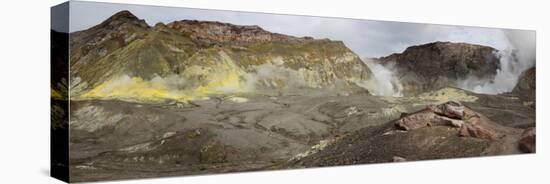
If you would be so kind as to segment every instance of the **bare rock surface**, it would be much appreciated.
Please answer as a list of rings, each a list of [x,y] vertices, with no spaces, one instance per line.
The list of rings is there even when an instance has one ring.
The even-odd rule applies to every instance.
[[[443,87],[452,86],[457,86],[456,81],[470,77],[475,77],[478,79],[493,79],[500,67],[499,58],[495,49],[490,47],[479,45],[463,43],[441,42],[434,42],[426,44],[408,47],[403,53],[397,53],[384,57],[373,59],[377,62],[382,64],[387,67],[395,69],[399,79],[403,86],[403,93],[410,95],[439,89]]]
[[[217,96],[184,104],[178,102],[157,104],[111,100],[95,100],[75,101],[71,103],[70,142],[71,174],[75,181],[82,181],[144,177],[171,176],[186,174],[229,172],[268,169],[337,165],[361,163],[392,162],[519,153],[530,145],[528,138],[520,142],[523,130],[495,122],[460,102],[449,102],[436,105],[440,97],[407,98],[379,97],[361,93],[343,95],[329,92],[313,92],[307,95],[271,96],[258,95],[228,96]],[[482,104],[471,100],[468,104],[477,104],[479,109],[489,109]],[[515,103],[516,99],[503,99],[502,104]],[[509,113],[518,120],[525,117]],[[495,116],[506,113],[502,111],[495,111]],[[473,99],[467,96],[459,96],[463,99]]]
[[[322,166],[388,162],[452,158],[509,154],[529,152],[534,149],[534,128],[524,130],[516,128],[504,126],[494,122],[483,115],[457,102],[452,101],[436,105],[428,105],[425,109],[408,114],[404,114],[398,119],[376,127],[364,128],[353,133],[328,146],[323,150],[302,159],[288,163],[289,167],[303,167]],[[405,159],[394,155],[406,155]]]
[[[520,140],[519,141],[519,149],[524,152],[529,153],[535,153],[536,151],[536,132],[535,128],[528,128],[523,132]]]
[[[70,38],[70,81],[54,75],[52,86],[52,131],[54,136],[65,137],[62,130],[69,129],[70,182],[185,175],[369,163],[392,162],[511,154],[536,152],[534,90],[534,69],[525,72],[514,92],[495,95],[477,94],[456,88],[454,81],[470,76],[481,79],[492,78],[500,67],[495,49],[485,46],[463,43],[437,42],[407,48],[403,53],[376,59],[378,63],[395,68],[404,86],[405,97],[374,96],[362,85],[373,77],[373,73],[363,61],[341,41],[292,36],[269,32],[257,26],[207,21],[182,20],[166,24],[158,23],[153,27],[127,11],[121,11],[93,28],[64,35],[51,35]],[[59,95],[70,89],[70,95]],[[66,100],[70,101],[70,106],[63,105]]]
[[[518,82],[515,88],[514,88],[512,92],[519,95],[522,98],[527,101],[531,101],[532,105],[536,105],[533,103],[536,97],[536,67],[532,67],[523,72],[522,73],[519,77]]]
[[[70,33],[70,54],[71,98],[76,99],[102,99],[106,100],[121,99],[139,101],[161,101],[165,99],[185,101],[196,100],[211,94],[218,93],[249,92],[284,93],[297,88],[324,89],[336,88],[340,90],[350,92],[357,87],[356,82],[371,79],[372,73],[365,63],[341,41],[325,39],[302,38],[269,32],[257,26],[241,25],[208,21],[182,20],[166,24],[158,22],[153,28],[128,11],[121,11],[98,25],[88,29]],[[141,96],[129,90],[138,85],[151,86],[156,93]],[[119,91],[111,91],[113,85],[127,90]],[[153,99],[146,99],[151,96],[159,96]]]

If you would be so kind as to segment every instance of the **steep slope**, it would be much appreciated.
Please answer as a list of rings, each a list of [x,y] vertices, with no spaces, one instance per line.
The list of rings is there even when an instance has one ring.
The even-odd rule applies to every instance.
[[[479,79],[493,79],[499,68],[499,58],[496,50],[490,47],[464,43],[437,42],[421,45],[408,47],[403,53],[398,53],[375,59],[375,62],[379,63],[396,71],[397,77],[403,85],[403,93],[408,94],[414,94],[437,89],[448,86],[457,87],[457,81],[471,77]]]
[[[536,97],[536,67],[533,67],[523,72],[519,77],[518,82],[516,86],[513,90],[512,93],[519,95],[521,98],[527,101],[534,101]]]
[[[326,39],[299,38],[266,31],[257,26],[241,26],[218,22],[178,21],[166,25],[159,23],[152,28],[126,10],[116,14],[102,23],[89,29],[71,34],[71,89],[75,99],[101,98],[146,101],[154,101],[173,100],[184,101],[206,97],[211,94],[256,93],[280,94],[297,92],[301,90],[315,88],[324,88],[350,92],[359,89],[354,83],[370,79],[371,71],[355,54],[340,41],[333,41]]]
[[[79,65],[93,64],[93,61],[103,57],[116,50],[127,45],[132,42],[144,36],[149,27],[144,20],[140,20],[128,11],[120,11],[101,23],[86,30],[74,32],[70,34],[70,57],[71,65],[77,65],[76,69],[77,68],[86,66],[78,66]]]

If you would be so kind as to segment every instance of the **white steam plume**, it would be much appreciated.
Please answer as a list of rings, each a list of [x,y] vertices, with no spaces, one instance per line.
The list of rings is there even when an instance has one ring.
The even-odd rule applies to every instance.
[[[500,50],[497,54],[499,57],[500,67],[494,79],[480,79],[473,77],[469,77],[463,80],[457,82],[458,87],[478,93],[489,94],[498,94],[512,91],[516,85],[519,77],[523,71],[535,66],[536,48],[536,37],[534,31],[506,30],[508,31],[503,31],[507,42],[506,48]]]
[[[381,96],[390,96],[399,97],[403,96],[402,91],[402,86],[398,79],[394,75],[392,66],[388,66],[386,67],[382,65],[372,61],[373,60],[367,58],[363,59],[366,65],[369,67],[373,74],[373,78],[369,80],[358,83],[358,85],[367,89],[372,92],[376,95]]]

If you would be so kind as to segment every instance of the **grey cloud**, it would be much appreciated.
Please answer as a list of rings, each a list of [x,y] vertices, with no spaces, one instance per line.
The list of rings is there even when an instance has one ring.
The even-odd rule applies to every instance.
[[[486,45],[499,49],[505,49],[511,47],[521,50],[517,47],[531,47],[525,44],[512,46],[513,42],[508,39],[521,40],[534,40],[534,32],[530,31],[472,27],[437,25],[350,19],[284,15],[210,10],[149,6],[71,1],[71,32],[86,29],[99,23],[118,11],[129,10],[137,16],[145,20],[148,24],[153,25],[158,22],[168,23],[176,20],[189,19],[217,21],[243,25],[258,25],[268,31],[297,36],[311,36],[317,38],[329,38],[335,40],[342,40],[345,44],[362,57],[378,57],[397,52],[402,52],[406,47],[436,41],[444,41],[463,42]]]

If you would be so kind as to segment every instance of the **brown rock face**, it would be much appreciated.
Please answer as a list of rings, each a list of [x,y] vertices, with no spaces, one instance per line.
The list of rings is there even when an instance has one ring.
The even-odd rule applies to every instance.
[[[178,31],[194,39],[209,42],[231,42],[232,44],[239,43],[264,42],[281,42],[296,41],[313,40],[310,38],[300,38],[266,31],[260,27],[255,25],[235,25],[228,23],[208,21],[184,20],[169,23],[167,26]]]
[[[513,90],[512,92],[517,94],[522,98],[525,100],[535,100],[536,96],[536,67],[533,67],[523,72],[519,77],[518,82],[516,86]]]
[[[456,87],[455,81],[469,77],[475,77],[482,79],[493,78],[496,74],[499,64],[499,58],[495,54],[496,50],[490,47],[464,43],[437,42],[421,45],[409,47],[402,53],[398,53],[376,59],[374,60],[388,67],[393,68],[399,72],[395,72],[403,85],[405,94],[414,94],[450,86]]]
[[[118,42],[129,42],[128,37],[129,39],[130,34],[134,33],[138,31],[142,31],[149,28],[146,22],[142,19],[138,18],[128,11],[122,11],[115,14],[106,20],[101,23],[86,30],[71,33],[70,37],[71,51],[76,46],[80,44],[94,45],[103,43],[110,40],[115,40]]]
[[[519,141],[519,149],[524,152],[527,153],[535,153],[536,151],[536,133],[535,128],[527,128],[529,129],[525,129],[522,135],[522,137]]]
[[[71,69],[74,70],[81,67],[85,67],[89,64],[93,64],[93,62],[100,59],[114,51],[122,48],[134,41],[145,36],[145,31],[150,28],[143,19],[139,19],[128,11],[120,11],[101,23],[88,29],[71,33],[69,41],[70,43],[70,55]]]

